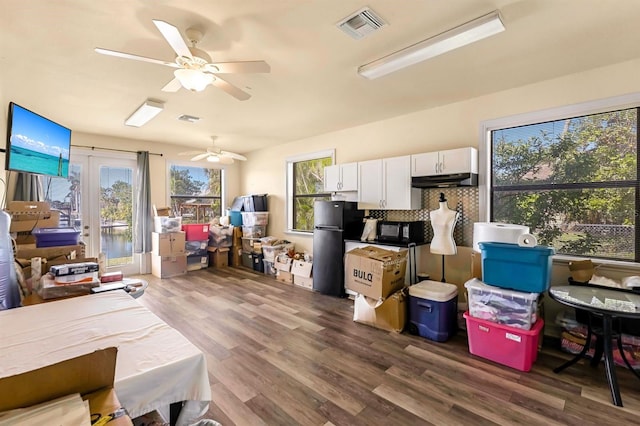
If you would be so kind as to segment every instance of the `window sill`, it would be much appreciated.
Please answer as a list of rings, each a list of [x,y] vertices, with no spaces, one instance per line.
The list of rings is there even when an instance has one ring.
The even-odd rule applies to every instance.
[[[290,230],[286,230],[284,233],[288,235],[294,235],[299,236],[312,237],[313,235],[313,231],[302,231]]]

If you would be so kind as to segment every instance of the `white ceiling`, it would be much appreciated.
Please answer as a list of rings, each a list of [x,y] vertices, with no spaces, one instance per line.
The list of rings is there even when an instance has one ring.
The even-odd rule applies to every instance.
[[[242,153],[445,104],[546,79],[640,57],[640,0],[261,0],[0,0],[0,89],[5,111],[10,100],[79,132],[171,143],[197,148],[209,146],[211,135],[218,135],[218,147]],[[152,23],[152,19],[164,20],[183,30],[196,26],[206,33],[198,47],[210,53],[214,62],[264,60],[270,64],[272,73],[227,75],[227,80],[252,94],[251,100],[239,101],[213,86],[198,94],[184,90],[171,94],[160,90],[173,76],[171,67],[99,55],[92,49],[99,47],[170,61],[175,60],[173,51]],[[507,30],[501,34],[375,80],[368,80],[357,75],[357,67],[499,8]],[[390,24],[362,40],[353,40],[335,27],[335,23],[364,6],[369,6]],[[165,102],[165,110],[142,129],[124,126],[123,122],[147,97]],[[197,124],[176,120],[181,113],[203,117]]]

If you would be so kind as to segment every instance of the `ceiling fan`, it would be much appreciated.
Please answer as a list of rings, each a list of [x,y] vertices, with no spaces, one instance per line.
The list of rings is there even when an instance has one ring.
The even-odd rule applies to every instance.
[[[175,62],[171,62],[100,48],[94,48],[97,53],[145,62],[153,63],[175,68],[174,74],[175,78],[161,89],[167,92],[176,92],[182,87],[192,91],[202,91],[210,84],[219,88],[239,100],[247,100],[252,96],[221,78],[218,74],[239,73],[270,73],[270,66],[264,61],[219,62],[215,63],[211,62],[211,57],[204,51],[196,47],[197,43],[202,39],[204,33],[194,28],[188,28],[185,33],[192,46],[188,47],[178,29],[169,23],[159,20],[152,21],[177,55]]]
[[[180,153],[177,155],[189,155],[194,156],[189,160],[194,161],[199,161],[205,159],[208,161],[223,164],[232,164],[236,160],[244,161],[247,159],[243,155],[223,150],[215,146],[215,141],[218,137],[212,136],[212,146],[207,148],[205,151],[189,151]]]

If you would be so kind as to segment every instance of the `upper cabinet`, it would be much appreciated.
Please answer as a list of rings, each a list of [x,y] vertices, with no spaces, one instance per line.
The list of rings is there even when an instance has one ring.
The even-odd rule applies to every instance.
[[[358,190],[358,163],[345,163],[347,164],[342,164],[324,167],[324,191],[327,192],[354,191]]]
[[[421,208],[420,190],[411,187],[411,156],[403,156],[376,160],[358,162],[358,208],[363,209],[410,210]]]
[[[445,175],[463,173],[478,173],[478,154],[477,149],[470,147],[418,154],[411,156],[411,176],[416,177],[420,176],[441,175]]]

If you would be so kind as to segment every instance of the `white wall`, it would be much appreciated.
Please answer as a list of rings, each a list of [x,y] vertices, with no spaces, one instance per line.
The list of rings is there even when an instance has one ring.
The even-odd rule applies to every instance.
[[[487,120],[631,93],[640,91],[640,82],[637,78],[637,71],[640,67],[639,59],[492,94],[461,102],[372,123],[281,145],[251,153],[246,163],[242,165],[242,183],[240,187],[242,193],[268,193],[270,214],[268,234],[286,238],[296,243],[297,249],[312,251],[312,236],[286,235],[285,200],[285,157],[328,149],[336,149],[336,163],[342,163],[445,149],[480,145],[480,123]]]

